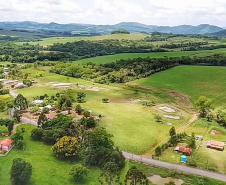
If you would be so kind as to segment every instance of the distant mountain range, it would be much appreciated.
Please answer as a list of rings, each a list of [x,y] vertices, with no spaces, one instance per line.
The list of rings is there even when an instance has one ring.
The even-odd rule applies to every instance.
[[[60,35],[69,36],[76,35],[74,36],[88,35],[86,36],[102,35],[109,34],[113,31],[119,29],[125,29],[132,33],[151,33],[156,31],[164,33],[183,34],[212,34],[216,32],[225,32],[223,28],[216,26],[207,24],[203,24],[196,26],[187,25],[173,26],[172,27],[168,26],[161,26],[147,25],[134,22],[123,22],[118,24],[112,25],[103,25],[81,24],[69,24],[47,23],[40,23],[34,22],[27,21],[23,22],[0,22],[0,30],[6,31],[27,32],[42,36],[47,35],[56,36]]]

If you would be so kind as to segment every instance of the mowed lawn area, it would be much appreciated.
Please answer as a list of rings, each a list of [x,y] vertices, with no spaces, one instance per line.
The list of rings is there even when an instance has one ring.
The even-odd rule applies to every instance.
[[[224,106],[226,102],[226,95],[225,97],[226,89],[226,67],[199,66],[179,66],[172,69],[157,73],[147,78],[141,79],[130,83],[135,84],[143,86],[149,86],[162,89],[168,89],[175,90],[188,95],[192,103],[193,103],[197,100],[199,96],[205,96],[212,99],[216,106]]]
[[[6,157],[0,157],[0,185],[10,185],[10,175],[9,175],[12,162],[14,158],[22,158],[31,163],[33,167],[32,177],[30,181],[32,185],[39,185],[43,184],[50,185],[60,185],[64,184],[70,185],[74,184],[69,174],[70,169],[73,164],[77,164],[75,163],[79,161],[74,161],[66,160],[68,161],[59,160],[53,156],[50,145],[43,144],[42,142],[38,142],[31,140],[30,136],[31,132],[35,127],[26,125],[16,128],[19,132],[23,126],[27,132],[23,134],[25,142],[25,150],[18,150],[14,148]],[[91,168],[86,184],[93,185],[98,184],[98,177],[100,173],[99,169],[95,168]]]
[[[172,57],[193,56],[202,57],[207,56],[211,56],[215,54],[226,54],[226,50],[224,47],[223,49],[209,50],[191,51],[181,51],[163,52],[144,53],[127,53],[111,55],[104,56],[100,56],[92,58],[83,59],[83,60],[74,61],[75,64],[80,64],[92,62],[96,64],[102,64],[114,62],[122,59],[126,60],[129,59],[142,57],[141,58],[151,57],[149,58],[162,58],[166,56],[168,57]]]

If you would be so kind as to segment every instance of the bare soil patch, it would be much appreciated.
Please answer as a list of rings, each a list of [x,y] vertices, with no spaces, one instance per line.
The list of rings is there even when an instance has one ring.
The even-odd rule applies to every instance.
[[[170,183],[168,182],[172,181],[176,184],[174,185],[181,185],[185,182],[181,179],[178,179],[170,177],[164,178],[160,177],[162,176],[157,175],[153,175],[153,176],[148,177],[148,180],[152,183],[158,185],[164,185],[166,183]]]
[[[221,132],[216,130],[213,130],[209,133],[212,135],[222,135],[222,133]]]
[[[171,108],[166,106],[161,106],[163,107],[159,107],[159,109],[169,113],[172,113],[177,112],[175,110]]]
[[[179,120],[181,118],[179,116],[175,116],[167,115],[163,115],[164,118],[175,119],[175,120]]]

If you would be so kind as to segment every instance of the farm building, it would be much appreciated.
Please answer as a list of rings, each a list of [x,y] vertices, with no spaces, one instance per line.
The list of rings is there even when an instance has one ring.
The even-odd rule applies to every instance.
[[[216,141],[212,140],[208,140],[210,141],[207,141],[207,146],[206,144],[207,148],[209,148],[214,149],[222,151],[224,150],[224,142]]]
[[[13,144],[13,140],[9,139],[2,139],[4,140],[0,140],[0,151],[8,151],[12,148]]]
[[[192,149],[191,148],[179,147],[180,146],[176,147],[175,146],[174,151],[175,153],[179,153],[184,155],[189,156],[192,154]]]

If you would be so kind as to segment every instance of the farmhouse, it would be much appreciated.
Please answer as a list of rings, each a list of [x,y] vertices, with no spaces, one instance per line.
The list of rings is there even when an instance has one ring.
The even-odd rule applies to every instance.
[[[215,140],[211,140],[207,141],[207,146],[206,144],[207,148],[209,148],[214,149],[222,151],[224,150],[224,142],[214,141]]]
[[[192,152],[192,149],[191,148],[179,147],[180,146],[174,148],[174,150],[175,153],[180,153],[187,156],[190,156]]]
[[[14,87],[16,89],[20,89],[26,87],[26,85],[21,82],[17,83]]]
[[[13,144],[13,140],[9,139],[2,139],[4,140],[0,140],[0,151],[8,151],[12,148]]]

